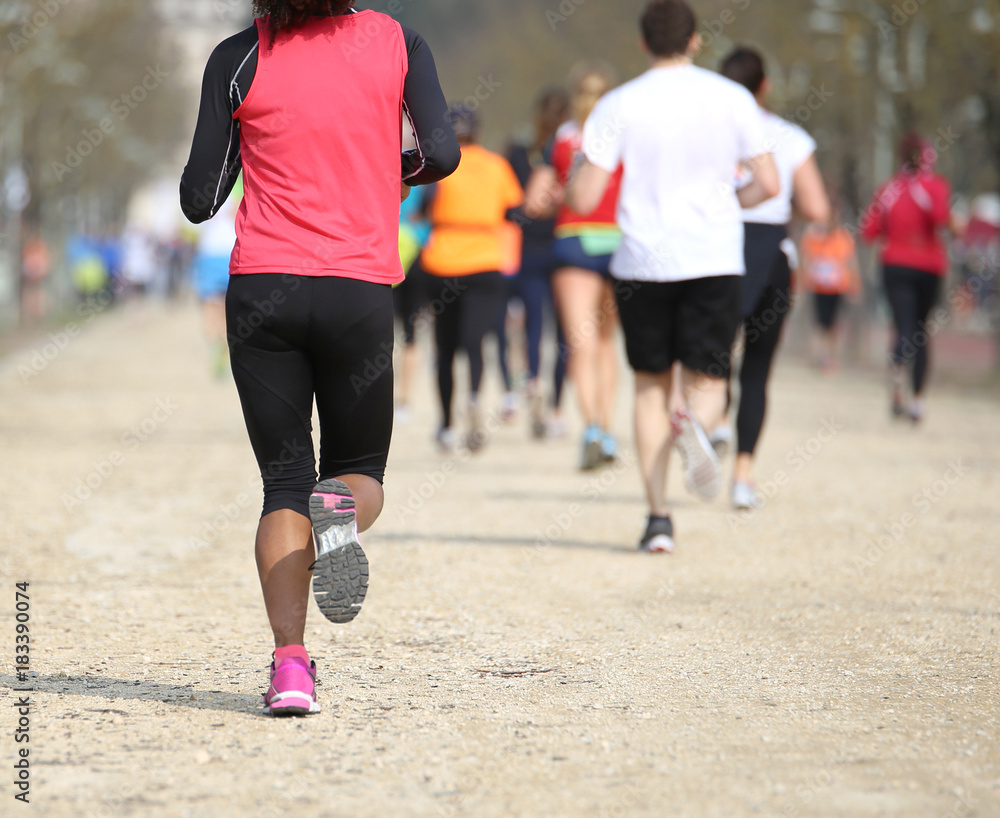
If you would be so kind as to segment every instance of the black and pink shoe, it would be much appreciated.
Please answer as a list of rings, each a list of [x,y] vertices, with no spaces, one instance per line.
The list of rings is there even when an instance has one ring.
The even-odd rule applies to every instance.
[[[309,506],[316,551],[316,560],[313,565],[313,592],[319,609],[328,620],[335,623],[348,623],[357,616],[367,592],[369,573],[368,561],[359,542],[354,499],[349,487],[339,480],[329,479],[317,484],[311,496]]]

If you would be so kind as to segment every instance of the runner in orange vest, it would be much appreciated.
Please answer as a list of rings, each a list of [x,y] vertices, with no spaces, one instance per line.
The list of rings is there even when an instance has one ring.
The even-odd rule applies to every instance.
[[[815,224],[806,229],[801,242],[801,288],[812,292],[818,333],[816,343],[816,364],[824,374],[834,375],[838,368],[836,320],[842,296],[855,297],[861,290],[855,242],[849,231],[837,219],[829,225]]]

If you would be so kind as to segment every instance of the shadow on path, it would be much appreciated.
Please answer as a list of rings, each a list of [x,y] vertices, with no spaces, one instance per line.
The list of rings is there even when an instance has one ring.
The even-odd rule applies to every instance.
[[[15,676],[10,674],[0,674],[0,687],[9,689],[14,697],[39,693],[64,694],[102,698],[112,700],[134,699],[205,710],[225,711],[265,717],[262,711],[262,700],[260,695],[197,690],[188,685],[174,685],[97,676],[43,676],[31,677],[27,683],[19,682]],[[29,687],[32,691],[19,691],[15,688]]]
[[[550,539],[541,532],[540,537],[492,536],[420,533],[398,533],[381,531],[371,537],[374,541],[446,543],[464,545],[518,546],[524,548],[534,550],[551,547],[603,551],[615,553],[630,553],[638,549],[619,543],[615,544],[562,539],[558,537]],[[541,537],[545,537],[540,544]]]

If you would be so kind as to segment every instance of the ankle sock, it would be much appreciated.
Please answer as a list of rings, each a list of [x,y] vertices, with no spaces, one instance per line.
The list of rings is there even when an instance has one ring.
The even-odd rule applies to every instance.
[[[279,667],[282,662],[287,659],[296,658],[303,660],[308,664],[310,660],[308,653],[303,645],[290,645],[274,649],[274,658],[275,668]]]

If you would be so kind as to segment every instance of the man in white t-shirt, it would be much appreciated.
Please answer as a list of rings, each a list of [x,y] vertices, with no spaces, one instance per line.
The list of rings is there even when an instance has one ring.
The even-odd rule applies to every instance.
[[[629,361],[635,373],[636,444],[651,514],[639,548],[652,552],[670,552],[675,545],[666,497],[666,476],[670,448],[676,442],[683,458],[688,487],[705,498],[715,497],[721,486],[721,466],[703,430],[716,427],[724,411],[732,345],[740,320],[741,278],[744,272],[742,207],[754,206],[777,194],[781,185],[767,144],[761,114],[752,94],[737,84],[692,64],[700,44],[693,10],[682,0],[653,0],[640,19],[644,43],[653,60],[650,70],[603,97],[588,120],[584,131],[584,161],[567,190],[567,204],[579,213],[592,211],[619,164],[624,168],[617,217],[624,239],[611,264]],[[684,409],[670,414],[673,362],[680,362]],[[740,165],[752,172],[751,180],[737,191],[734,184]]]

